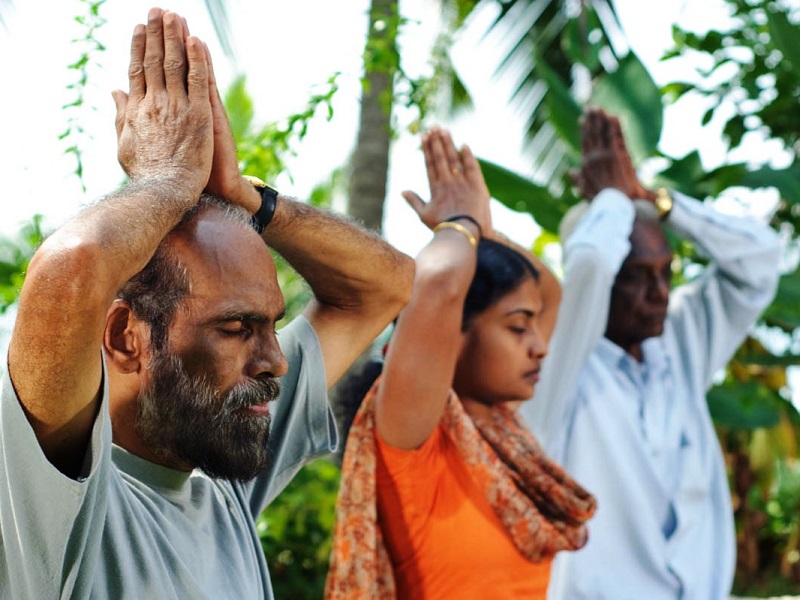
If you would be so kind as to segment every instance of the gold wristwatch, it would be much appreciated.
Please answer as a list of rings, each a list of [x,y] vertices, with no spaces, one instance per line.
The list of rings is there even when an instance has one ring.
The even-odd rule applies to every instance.
[[[673,206],[673,200],[671,195],[667,189],[662,187],[656,191],[656,198],[654,202],[659,218],[662,221],[666,219],[671,211]]]

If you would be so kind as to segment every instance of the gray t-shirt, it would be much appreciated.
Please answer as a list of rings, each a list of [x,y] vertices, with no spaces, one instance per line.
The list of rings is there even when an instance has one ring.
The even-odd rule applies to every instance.
[[[300,316],[278,333],[290,370],[281,380],[281,393],[273,406],[272,465],[265,473],[245,484],[212,479],[199,472],[185,473],[152,464],[112,444],[106,383],[86,458],[85,478],[71,480],[53,467],[43,454],[6,373],[0,400],[0,598],[46,600],[51,598],[166,599],[252,599],[273,597],[268,571],[254,523],[260,512],[285,486],[307,460],[335,450],[337,435],[327,400],[323,359],[317,337],[308,321]]]

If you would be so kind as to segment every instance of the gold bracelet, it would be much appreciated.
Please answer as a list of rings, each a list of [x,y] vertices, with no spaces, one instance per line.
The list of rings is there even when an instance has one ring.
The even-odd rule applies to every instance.
[[[467,239],[473,248],[477,247],[477,239],[467,228],[456,222],[444,221],[435,226],[432,232],[436,233],[443,229],[448,228],[453,229],[463,234]]]

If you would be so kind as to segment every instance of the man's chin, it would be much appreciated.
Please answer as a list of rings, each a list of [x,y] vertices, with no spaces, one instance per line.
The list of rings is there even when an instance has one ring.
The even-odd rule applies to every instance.
[[[226,456],[211,457],[202,464],[197,465],[197,468],[212,479],[222,479],[232,481],[247,482],[255,478],[267,469],[270,464],[269,455],[265,452],[257,457],[252,456],[243,460],[241,456],[234,457]]]

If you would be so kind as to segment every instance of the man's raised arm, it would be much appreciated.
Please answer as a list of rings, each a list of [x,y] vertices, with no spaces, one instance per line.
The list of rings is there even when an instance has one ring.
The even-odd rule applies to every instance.
[[[414,263],[411,258],[401,253],[377,236],[332,213],[280,196],[274,218],[264,232],[264,239],[292,264],[311,286],[314,296],[304,313],[314,327],[322,347],[326,370],[327,386],[332,386],[369,344],[393,319],[409,299],[413,280]]]
[[[131,178],[128,185],[69,221],[46,240],[31,262],[20,297],[18,314],[9,347],[8,369],[14,388],[47,458],[65,474],[77,475],[99,402],[102,376],[101,346],[106,314],[120,286],[147,263],[161,240],[197,200],[209,177],[213,150],[211,107],[208,96],[208,70],[204,45],[199,39],[185,36],[185,25],[178,15],[154,9],[149,13],[147,26],[137,25],[131,42],[130,93],[115,92],[120,160]]]
[[[331,387],[370,343],[395,317],[410,297],[413,281],[414,261],[388,244],[377,235],[362,228],[345,218],[280,194],[276,201],[274,213],[263,233],[264,240],[287,260],[309,284],[314,294],[304,313],[314,328],[322,348],[325,364],[327,386]],[[243,207],[252,214],[257,213],[262,201],[259,193],[239,171],[235,145],[225,110],[216,85],[210,54],[206,59],[210,66],[209,95],[212,105],[214,129],[214,158],[211,173],[206,191]]]

